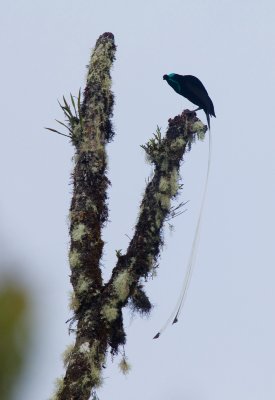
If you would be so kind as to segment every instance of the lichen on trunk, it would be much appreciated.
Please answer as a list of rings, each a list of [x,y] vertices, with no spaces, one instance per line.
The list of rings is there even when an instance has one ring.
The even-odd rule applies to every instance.
[[[100,316],[98,307],[103,284],[100,263],[103,248],[102,229],[108,217],[107,196],[107,190],[109,183],[106,173],[107,164],[106,143],[112,140],[114,134],[111,121],[114,101],[111,89],[111,81],[110,72],[115,56],[116,47],[112,33],[106,33],[100,36],[92,53],[88,68],[87,81],[81,111],[82,126],[75,124],[72,136],[72,141],[76,149],[74,170],[72,175],[73,181],[73,195],[70,210],[70,229],[71,243],[69,257],[71,272],[71,281],[74,293],[73,297],[74,319],[76,325],[76,339],[75,344],[68,359],[66,374],[56,395],[56,399],[88,399],[92,389],[101,384],[101,371],[107,349],[107,337],[101,334],[102,329],[99,323]]]

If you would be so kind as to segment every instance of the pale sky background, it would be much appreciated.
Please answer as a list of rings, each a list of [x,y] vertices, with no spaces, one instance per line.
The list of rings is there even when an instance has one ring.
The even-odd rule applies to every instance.
[[[1,258],[13,261],[10,271],[31,288],[35,315],[34,340],[28,364],[15,400],[46,400],[53,393],[53,381],[63,373],[61,354],[73,338],[68,336],[66,321],[71,315],[68,310],[69,270],[67,255],[69,242],[67,218],[71,195],[70,178],[73,150],[67,139],[43,130],[45,126],[57,128],[54,118],[63,119],[56,100],[85,87],[86,66],[92,49],[99,35],[106,31],[114,33],[117,46],[117,57],[112,74],[116,104],[114,110],[115,141],[108,146],[110,187],[110,223],[103,234],[107,243],[104,251],[105,277],[109,276],[115,262],[115,249],[126,249],[134,225],[146,179],[151,171],[140,146],[150,138],[158,125],[165,129],[169,118],[192,106],[189,102],[175,93],[162,79],[164,73],[194,74],[201,79],[214,102],[217,118],[212,120],[213,152],[211,172],[197,263],[183,313],[178,324],[168,329],[158,341],[151,340],[167,317],[176,302],[190,249],[201,197],[207,162],[208,141],[195,144],[181,168],[184,188],[178,200],[190,200],[186,212],[174,221],[175,231],[171,234],[165,229],[165,246],[161,255],[158,277],[144,285],[155,307],[149,319],[132,318],[129,310],[124,311],[127,336],[126,353],[133,371],[125,378],[118,370],[119,357],[109,361],[103,388],[98,393],[100,399],[217,400],[275,400],[275,273],[274,218],[275,136],[274,122],[275,64],[275,1],[248,0],[136,1],[61,1],[2,0],[0,20],[1,54],[1,132],[0,183]],[[204,112],[197,114],[205,122]]]

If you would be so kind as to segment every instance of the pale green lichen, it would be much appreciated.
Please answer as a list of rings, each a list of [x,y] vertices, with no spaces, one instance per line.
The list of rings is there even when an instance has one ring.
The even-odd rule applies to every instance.
[[[160,166],[161,171],[163,171],[163,172],[168,170],[169,162],[170,161],[166,158],[164,158]]]
[[[73,140],[75,141],[73,142],[77,142],[81,140],[83,135],[83,131],[81,126],[80,124],[76,124],[73,129],[72,136]]]
[[[80,146],[80,151],[86,153],[84,152],[89,152],[93,151],[93,144],[91,140],[90,139],[86,133],[82,140]]]
[[[69,294],[69,307],[72,311],[76,311],[79,307],[80,304],[79,301],[76,296],[74,292],[72,290]]]
[[[163,221],[163,213],[158,207],[156,210],[155,221],[155,223],[157,228],[161,228],[160,227]]]
[[[197,121],[193,124],[192,128],[192,132],[196,133],[198,140],[202,140],[203,141],[205,137],[206,128],[202,121]]]
[[[109,76],[106,75],[102,81],[102,86],[101,86],[103,90],[108,91],[111,89],[112,82]]]
[[[83,343],[79,346],[79,352],[84,353],[88,353],[90,349],[89,341],[88,343],[87,341]]]
[[[72,237],[73,241],[81,241],[83,237],[86,233],[86,227],[83,223],[79,223],[81,224],[76,225],[73,230],[72,233]]]
[[[91,370],[91,378],[93,382],[95,388],[98,388],[102,386],[103,382],[103,381],[100,368],[93,364]]]
[[[165,193],[159,193],[159,192],[155,194],[155,197],[158,202],[160,205],[162,209],[169,210],[170,208],[170,204],[171,200],[169,196]]]
[[[85,203],[86,207],[86,209],[91,210],[96,213],[97,213],[97,209],[96,205],[92,202],[92,200],[88,198]]]
[[[170,195],[162,194],[160,197],[160,203],[162,208],[168,210],[170,209],[170,206],[171,200],[169,196]]]
[[[86,310],[83,318],[84,324],[87,326],[91,326],[93,323],[93,321],[91,321],[91,314],[92,314],[90,310]]]
[[[99,342],[100,344],[99,340],[95,339],[91,348],[90,347],[90,351],[89,355],[93,360],[96,355],[98,358],[99,352],[98,354]]]
[[[115,279],[113,283],[113,286],[116,292],[119,301],[125,301],[128,295],[130,290],[130,286],[132,282],[132,278],[130,272],[127,270],[120,272]]]
[[[197,131],[197,136],[198,140],[203,141],[205,138],[205,132],[203,131]]]
[[[177,168],[173,168],[173,169],[169,177],[163,176],[160,178],[159,187],[160,192],[163,193],[170,194],[171,198],[172,197],[176,194],[179,187],[178,182],[178,177],[179,179]]]
[[[102,376],[101,367],[105,359],[105,355],[103,354],[104,355],[99,354],[98,349],[98,345],[99,341],[94,341],[96,342],[91,348],[90,352],[85,355],[89,359],[91,371],[89,376],[93,383],[93,386],[97,388],[101,386],[102,386],[103,381]],[[95,358],[96,356],[96,360],[95,362]]]
[[[126,375],[130,372],[131,368],[131,366],[128,362],[126,358],[127,357],[123,357],[119,364],[118,365],[121,372],[125,375]]]
[[[182,148],[186,143],[186,142],[183,138],[182,136],[179,136],[171,142],[171,148],[172,150],[176,150]]]
[[[62,356],[64,367],[65,368],[66,368],[70,361],[72,357],[74,346],[74,344],[69,344],[63,353]]]
[[[78,253],[76,249],[72,249],[74,250],[70,251],[69,256],[69,260],[71,268],[79,267],[81,264],[80,258],[80,254]]]
[[[100,125],[102,121],[99,116],[95,116],[92,121],[93,132],[93,136],[91,138],[89,134],[85,132],[85,134],[81,142],[80,147],[80,151],[86,153],[90,152],[94,152],[98,153],[100,151],[105,153],[105,150],[103,144],[101,140],[100,129]]]
[[[93,125],[94,143],[96,143],[97,152],[102,147],[101,144],[102,135],[101,126],[103,120],[100,115],[95,115],[93,118]]]
[[[169,187],[169,183],[167,179],[165,179],[167,178],[163,176],[160,178],[159,187],[160,192],[165,192],[167,191]]]
[[[79,277],[76,291],[80,294],[83,292],[87,291],[89,287],[89,284],[86,278],[82,275],[79,276],[81,277]]]
[[[64,381],[63,377],[61,378],[57,378],[55,381],[55,391],[54,395],[49,399],[51,400],[58,400],[61,393],[64,387]]]
[[[95,339],[93,344],[91,348],[90,349],[88,356],[92,366],[94,365],[96,358],[96,362],[99,366],[100,365],[104,364],[106,356],[104,352],[100,352],[100,345],[99,347],[100,341]]]
[[[100,43],[93,51],[93,55],[92,55],[87,77],[87,82],[91,81],[93,82],[97,81],[101,82],[102,80],[102,73],[100,74],[98,73],[104,71],[106,76],[106,72],[105,71],[109,71],[111,67],[112,63],[111,57],[108,57],[107,54],[111,52],[114,53],[113,47],[113,43],[111,42]]]
[[[103,317],[109,322],[111,322],[115,320],[117,318],[118,314],[118,308],[111,304],[108,304],[103,307],[102,312]]]
[[[82,388],[84,388],[88,385],[90,385],[92,379],[91,376],[85,375],[81,380],[81,384]]]
[[[93,131],[93,141],[92,146],[97,148],[97,150],[104,145],[104,140],[102,129],[102,124],[104,124],[109,117],[106,113],[105,107],[106,103],[112,104],[111,84],[112,84],[109,71],[113,61],[113,56],[115,49],[112,41],[106,42],[105,40],[103,43],[99,43],[94,50],[91,59],[88,71],[87,79],[88,85],[99,86],[101,94],[105,97],[102,100],[92,97],[91,101],[90,110],[88,113],[87,122],[90,118],[91,120]],[[94,167],[93,172],[97,172]]]
[[[174,196],[175,196],[179,188],[178,179],[179,181],[179,176],[177,168],[173,168],[170,178],[170,187],[171,195]]]

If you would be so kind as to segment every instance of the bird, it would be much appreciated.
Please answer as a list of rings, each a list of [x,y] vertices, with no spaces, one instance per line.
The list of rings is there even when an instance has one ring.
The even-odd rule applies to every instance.
[[[173,73],[163,75],[163,80],[166,80],[169,85],[179,94],[186,98],[194,104],[199,107],[193,111],[197,111],[203,109],[206,115],[209,130],[210,128],[210,116],[216,117],[213,103],[201,81],[197,77],[190,75],[182,75]]]
[[[176,92],[189,100],[199,107],[193,111],[197,111],[203,109],[206,115],[209,131],[209,148],[207,170],[202,199],[194,236],[187,266],[184,276],[182,287],[176,306],[162,327],[152,339],[157,339],[164,332],[170,323],[174,324],[178,322],[179,317],[186,298],[191,279],[195,264],[198,249],[201,225],[206,197],[210,169],[211,157],[211,151],[210,116],[216,117],[213,103],[208,94],[204,86],[200,80],[194,76],[190,75],[181,75],[173,73],[164,75],[163,78]]]

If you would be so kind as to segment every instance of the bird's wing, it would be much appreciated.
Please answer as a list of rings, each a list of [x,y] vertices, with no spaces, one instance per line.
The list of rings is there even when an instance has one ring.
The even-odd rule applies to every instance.
[[[180,84],[182,92],[183,95],[195,104],[202,107],[203,108],[208,108],[210,104],[210,99],[206,89],[200,80],[194,76],[190,75],[185,75],[183,76],[176,74],[175,78],[177,79]]]

